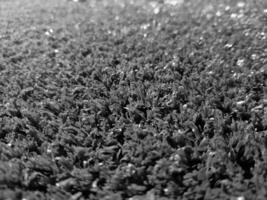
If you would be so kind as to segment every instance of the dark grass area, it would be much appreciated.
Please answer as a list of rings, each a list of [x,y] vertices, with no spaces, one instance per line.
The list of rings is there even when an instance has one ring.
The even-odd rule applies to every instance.
[[[62,0],[54,1],[14,0],[10,1],[0,0],[0,194],[0,199],[22,199],[26,200],[43,199],[69,199],[73,200],[92,199],[118,200],[123,199],[135,200],[192,199],[228,199],[232,200],[267,199],[267,94],[266,86],[267,50],[267,2],[247,0],[242,3],[238,1],[215,1],[209,0],[187,1],[180,5],[171,5],[163,1],[103,1],[89,1],[82,3]]]

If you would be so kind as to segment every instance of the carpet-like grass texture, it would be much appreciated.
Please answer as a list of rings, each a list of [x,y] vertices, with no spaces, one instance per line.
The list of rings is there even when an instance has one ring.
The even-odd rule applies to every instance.
[[[267,66],[267,1],[190,0],[181,4],[174,1],[154,1],[90,0],[80,3],[62,0],[0,0],[0,190],[0,199],[37,200],[45,199],[56,200],[64,199],[79,200],[87,199],[120,200],[165,200],[169,199],[198,200],[205,199],[254,200],[267,198],[267,92],[266,88]]]

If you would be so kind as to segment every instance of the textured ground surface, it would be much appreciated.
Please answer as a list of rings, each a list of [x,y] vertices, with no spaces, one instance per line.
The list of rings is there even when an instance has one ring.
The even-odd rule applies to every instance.
[[[52,200],[69,199],[74,200],[91,199],[120,200],[215,199],[246,200],[267,199],[267,93],[266,89],[267,65],[267,2],[263,0],[238,2],[238,1],[193,0],[184,2],[176,0],[154,1],[140,0],[136,1],[110,0],[79,2],[60,0],[9,0],[0,0],[0,183],[0,199],[19,199],[30,200],[48,199]]]

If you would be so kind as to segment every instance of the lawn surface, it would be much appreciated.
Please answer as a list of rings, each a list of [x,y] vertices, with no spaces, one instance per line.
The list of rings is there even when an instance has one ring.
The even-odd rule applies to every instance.
[[[12,199],[37,200],[46,199],[55,200],[66,199],[77,200],[90,199],[119,200],[216,199],[243,200],[267,199],[267,91],[266,87],[267,67],[267,1],[188,0],[184,2],[180,0],[135,1],[117,0],[90,0],[83,2],[77,2],[62,0],[0,0],[0,195],[1,200]]]

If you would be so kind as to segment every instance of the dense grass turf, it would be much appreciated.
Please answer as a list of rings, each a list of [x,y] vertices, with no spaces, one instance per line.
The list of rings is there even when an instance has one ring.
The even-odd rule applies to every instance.
[[[26,200],[41,199],[81,199],[127,199],[131,200],[182,199],[229,199],[234,200],[267,199],[267,98],[266,94],[267,42],[267,1],[239,1],[193,0],[175,4],[175,1],[153,1],[93,0],[81,3],[62,0],[10,0],[0,0],[0,116],[0,199],[22,199]]]

